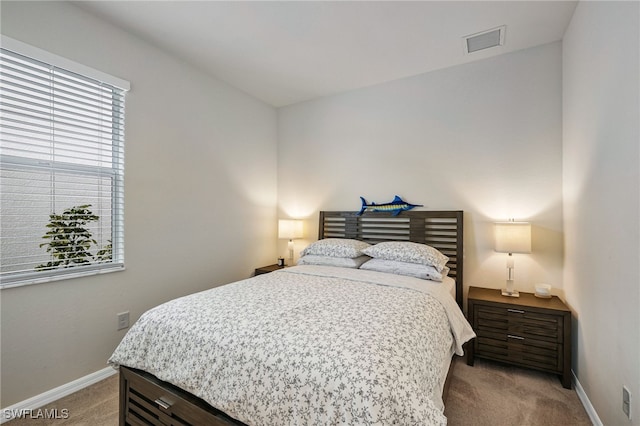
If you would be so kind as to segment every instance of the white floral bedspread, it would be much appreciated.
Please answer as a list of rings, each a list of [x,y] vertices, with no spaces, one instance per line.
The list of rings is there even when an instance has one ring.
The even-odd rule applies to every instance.
[[[474,335],[455,302],[439,283],[363,270],[308,265],[289,268],[173,300],[148,311],[130,329],[109,360],[112,366],[124,365],[146,371],[199,397],[231,416],[249,425],[277,426],[282,425],[446,425],[446,419],[432,398],[440,398],[439,379],[444,357],[450,357],[452,344],[458,354],[462,354],[462,344]]]

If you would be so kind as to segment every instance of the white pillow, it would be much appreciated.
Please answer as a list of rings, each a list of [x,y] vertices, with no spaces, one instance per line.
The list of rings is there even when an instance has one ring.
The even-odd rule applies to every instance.
[[[448,262],[449,258],[434,248],[425,244],[401,241],[391,241],[379,243],[362,250],[363,253],[372,257],[387,260],[391,260],[403,262],[421,264],[434,267],[440,272]]]
[[[301,256],[312,255],[329,256],[334,257],[351,258],[355,258],[363,255],[362,249],[372,246],[365,242],[352,239],[330,238],[326,239],[322,239],[310,244],[301,252]]]
[[[435,267],[416,263],[403,262],[380,259],[372,259],[360,266],[360,269],[389,273],[399,275],[404,275],[434,281],[442,282],[444,276],[448,274],[450,268],[446,267],[440,272]]]
[[[364,255],[354,258],[338,257],[314,255],[307,255],[302,257],[301,257],[297,263],[299,265],[312,265],[333,266],[356,269],[372,258]]]

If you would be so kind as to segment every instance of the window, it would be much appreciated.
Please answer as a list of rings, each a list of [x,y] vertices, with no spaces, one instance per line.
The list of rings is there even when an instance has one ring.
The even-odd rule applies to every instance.
[[[3,36],[0,56],[0,288],[123,269],[124,265],[123,201],[124,153],[124,95],[129,87],[128,83],[22,43]]]

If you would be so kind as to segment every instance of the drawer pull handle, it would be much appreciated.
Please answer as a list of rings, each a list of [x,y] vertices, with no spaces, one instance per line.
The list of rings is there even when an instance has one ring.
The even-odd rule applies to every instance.
[[[512,309],[508,309],[508,312],[523,314],[526,312],[523,310]]]
[[[160,398],[159,398],[154,401],[154,402],[163,409],[166,410],[170,408],[172,404],[163,400]]]
[[[513,339],[522,340],[526,339],[524,337],[512,335],[508,334],[507,337]]]

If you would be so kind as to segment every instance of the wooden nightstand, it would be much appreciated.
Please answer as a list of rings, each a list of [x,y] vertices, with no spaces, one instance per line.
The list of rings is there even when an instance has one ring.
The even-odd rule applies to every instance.
[[[467,347],[467,363],[472,366],[475,357],[489,359],[558,374],[564,387],[571,389],[571,311],[558,297],[554,296],[548,299],[538,298],[530,293],[520,292],[520,298],[503,297],[500,290],[470,287],[468,295],[468,318],[477,336]]]
[[[254,275],[258,276],[257,275],[269,273],[280,269],[282,269],[286,266],[280,266],[277,264],[273,264],[271,265],[260,267],[255,269],[255,271]]]

